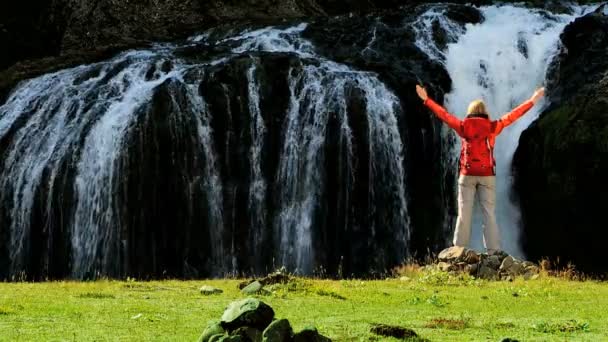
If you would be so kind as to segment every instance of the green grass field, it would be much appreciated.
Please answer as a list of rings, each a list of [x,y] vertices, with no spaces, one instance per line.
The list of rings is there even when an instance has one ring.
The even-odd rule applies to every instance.
[[[307,325],[315,325],[321,333],[337,341],[391,340],[373,335],[369,332],[372,323],[399,325],[413,329],[422,337],[434,341],[499,341],[506,336],[523,341],[608,341],[608,283],[590,281],[580,282],[548,277],[527,281],[520,279],[510,282],[491,282],[453,276],[433,271],[415,271],[407,277],[377,281],[345,280],[341,281],[298,279],[286,285],[274,286],[271,294],[258,297],[273,307],[278,318],[289,318],[296,331]],[[196,341],[208,320],[218,318],[230,302],[244,297],[237,288],[238,280],[211,280],[207,281],[162,281],[146,282],[122,281],[19,283],[0,283],[0,341]],[[197,289],[205,283],[225,290],[222,295],[202,296]]]

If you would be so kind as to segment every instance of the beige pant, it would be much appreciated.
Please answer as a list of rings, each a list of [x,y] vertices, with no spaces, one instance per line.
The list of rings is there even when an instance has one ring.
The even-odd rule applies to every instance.
[[[483,238],[486,249],[491,250],[500,250],[500,237],[495,214],[496,183],[495,176],[470,176],[460,175],[458,181],[458,214],[453,242],[457,246],[467,247],[470,240],[473,209],[476,195],[477,193],[483,216]]]

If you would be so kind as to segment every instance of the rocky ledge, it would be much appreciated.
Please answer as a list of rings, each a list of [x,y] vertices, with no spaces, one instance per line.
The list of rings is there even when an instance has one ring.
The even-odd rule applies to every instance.
[[[511,280],[522,275],[525,280],[538,278],[540,269],[537,264],[527,261],[520,260],[502,251],[488,254],[486,253],[477,253],[476,251],[462,247],[455,246],[443,250],[438,257],[439,262],[434,267],[446,272],[462,272],[467,273],[478,278],[490,280]]]

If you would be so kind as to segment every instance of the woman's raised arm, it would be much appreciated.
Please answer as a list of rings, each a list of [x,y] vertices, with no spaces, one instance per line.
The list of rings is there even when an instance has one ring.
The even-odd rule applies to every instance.
[[[462,130],[461,120],[455,116],[451,114],[444,108],[429,98],[427,93],[425,89],[421,86],[417,84],[416,89],[418,96],[422,99],[425,106],[435,113],[435,115],[453,129],[460,135],[462,134],[461,130]]]
[[[545,92],[544,86],[536,90],[532,97],[517,107],[510,112],[504,115],[498,120],[495,122],[497,123],[496,127],[495,134],[499,134],[503,129],[510,125],[526,113],[544,96]]]

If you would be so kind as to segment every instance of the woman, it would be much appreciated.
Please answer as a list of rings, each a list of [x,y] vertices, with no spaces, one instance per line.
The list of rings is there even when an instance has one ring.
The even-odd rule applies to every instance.
[[[500,119],[492,121],[482,100],[476,100],[470,103],[465,120],[461,120],[449,113],[442,107],[429,98],[425,89],[417,84],[416,90],[419,97],[424,101],[424,105],[430,109],[462,138],[459,168],[460,174],[458,181],[458,214],[453,241],[453,245],[466,247],[469,243],[471,230],[471,221],[474,202],[477,193],[482,208],[484,229],[483,234],[485,246],[489,253],[501,250],[500,237],[495,215],[495,162],[493,154],[495,139],[504,129],[526,113],[544,96],[544,88],[537,89],[531,98]]]

